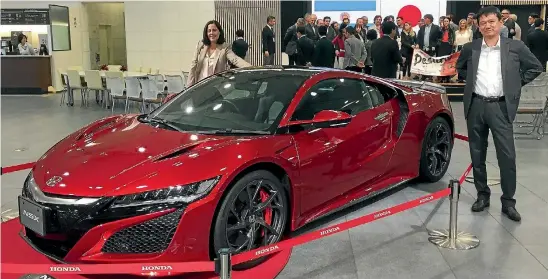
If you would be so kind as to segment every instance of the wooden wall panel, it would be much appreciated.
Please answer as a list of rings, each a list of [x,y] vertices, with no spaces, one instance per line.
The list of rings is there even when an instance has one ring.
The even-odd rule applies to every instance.
[[[281,65],[282,61],[281,48],[281,43],[283,40],[283,34],[280,27],[281,9],[281,0],[236,1],[215,0],[215,19],[219,21],[224,29],[227,42],[232,43],[236,37],[235,33],[239,29],[244,30],[244,37],[250,46],[247,55],[246,60],[253,65],[263,65],[262,40],[261,33],[263,28],[266,24],[266,20],[268,16],[273,15],[277,21],[275,28],[276,55],[274,65]]]

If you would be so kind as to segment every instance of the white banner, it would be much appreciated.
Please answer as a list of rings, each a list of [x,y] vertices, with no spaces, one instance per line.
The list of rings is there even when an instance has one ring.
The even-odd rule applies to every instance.
[[[415,48],[413,55],[411,65],[411,72],[417,74],[429,76],[453,76],[457,74],[455,65],[457,60],[460,55],[460,52],[452,53],[454,54],[438,57],[433,57],[421,50]]]

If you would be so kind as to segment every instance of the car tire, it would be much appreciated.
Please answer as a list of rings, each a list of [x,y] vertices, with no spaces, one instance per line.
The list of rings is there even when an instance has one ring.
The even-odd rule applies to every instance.
[[[264,242],[265,234],[268,240],[267,245],[273,244],[280,241],[286,228],[289,213],[288,208],[288,200],[285,188],[282,182],[274,175],[270,172],[265,170],[256,170],[245,175],[236,181],[228,190],[228,192],[221,202],[221,205],[213,224],[213,252],[216,253],[223,248],[229,248],[235,254],[258,248],[265,245],[258,246],[253,245],[251,249],[244,249],[240,251],[236,251],[234,244],[239,245],[238,240],[247,238],[249,241],[249,234],[243,233],[251,231],[251,227],[239,230],[239,233],[228,233],[228,227],[233,228],[235,221],[238,225],[245,223],[252,223],[251,218],[259,220],[262,216],[264,222],[269,224],[277,233],[277,236],[265,227],[259,224],[259,234],[254,236],[261,238],[261,242]],[[272,203],[275,203],[279,208],[271,209],[269,218],[266,213],[261,213],[254,217],[245,213],[246,209],[250,211],[242,201],[246,199],[247,189],[254,190],[253,185],[260,183],[261,187],[259,204],[264,203],[263,196],[263,192],[273,193]],[[233,269],[238,270],[247,269],[258,265],[268,259],[268,256],[234,266]],[[235,238],[234,235],[241,235]],[[235,213],[240,216],[236,217]],[[270,237],[267,233],[271,233]],[[229,238],[232,239],[229,243]]]
[[[422,145],[419,174],[420,180],[431,183],[439,181],[446,173],[450,162],[453,145],[453,134],[449,124],[443,117],[436,117],[427,127]]]

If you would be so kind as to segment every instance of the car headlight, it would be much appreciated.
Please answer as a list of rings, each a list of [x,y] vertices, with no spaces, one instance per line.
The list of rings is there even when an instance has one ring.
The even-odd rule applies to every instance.
[[[220,179],[220,176],[214,178],[190,184],[173,186],[167,188],[135,194],[120,196],[115,199],[110,208],[115,208],[130,207],[152,205],[156,204],[183,203],[189,203],[199,199],[208,194],[213,187],[217,184]]]

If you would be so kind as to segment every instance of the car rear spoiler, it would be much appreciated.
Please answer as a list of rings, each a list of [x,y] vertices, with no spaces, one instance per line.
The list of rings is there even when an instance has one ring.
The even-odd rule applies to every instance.
[[[419,81],[407,80],[391,79],[387,79],[391,82],[396,84],[414,89],[421,89],[439,93],[444,94],[446,94],[446,89],[445,87],[435,83],[431,82]]]

